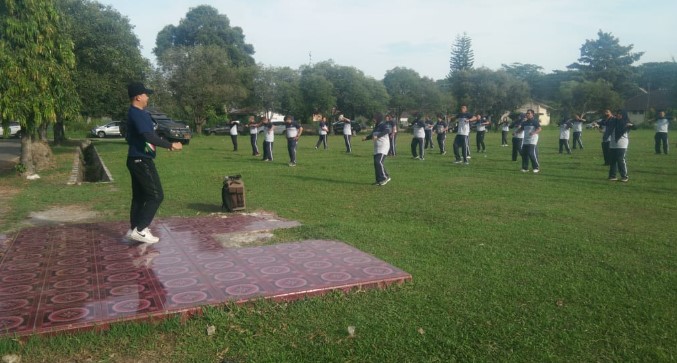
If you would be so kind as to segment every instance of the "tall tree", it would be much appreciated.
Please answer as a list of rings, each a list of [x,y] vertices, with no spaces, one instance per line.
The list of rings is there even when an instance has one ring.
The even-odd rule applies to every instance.
[[[574,81],[564,82],[560,87],[560,96],[562,111],[564,117],[572,117],[573,114],[578,113],[596,112],[609,108],[614,109],[618,107],[622,104],[622,100],[619,94],[613,90],[610,84],[603,80],[599,79],[595,81],[581,81],[583,82]]]
[[[513,63],[510,65],[502,64],[502,69],[506,71],[509,74],[520,80],[524,81],[529,85],[531,98],[536,99],[544,99],[539,95],[543,93],[543,68],[540,66],[532,64]]]
[[[160,59],[166,79],[175,100],[185,113],[192,118],[197,133],[200,134],[207,119],[208,110],[213,108],[228,110],[237,106],[248,96],[248,90],[244,85],[243,79],[252,76],[248,72],[251,68],[237,68],[229,64],[229,59],[225,50],[216,46],[195,46],[193,47],[177,47],[163,53]]]
[[[336,98],[334,95],[334,87],[332,83],[323,76],[309,69],[305,69],[301,74],[300,85],[301,92],[304,102],[303,101],[304,108],[303,113],[298,115],[303,121],[311,115],[317,113],[328,115],[332,109],[336,104]]]
[[[59,118],[77,117],[80,105],[72,78],[75,65],[75,57],[73,51],[73,43],[64,31],[64,23],[55,8],[53,1],[24,1],[0,0],[0,110],[1,118],[19,121],[22,127],[21,152],[21,162],[29,175],[42,168],[51,158],[51,151],[45,140],[39,140],[38,129],[42,126],[54,122]]]
[[[139,41],[128,19],[112,8],[90,0],[61,0],[56,2],[56,6],[62,14],[67,24],[66,30],[74,43],[74,52],[76,59],[76,71],[73,78],[82,104],[81,114],[86,117],[111,116],[118,119],[125,117],[126,106],[129,102],[125,91],[126,85],[132,81],[143,81],[150,70],[150,62],[141,55]]]
[[[394,113],[395,119],[399,120],[405,111],[416,111],[422,102],[421,98],[422,94],[422,83],[420,75],[415,70],[399,67],[386,71],[383,82],[390,97],[389,106],[390,110]]]
[[[633,82],[633,69],[632,64],[640,59],[644,52],[633,53],[633,45],[624,46],[620,45],[619,40],[610,33],[606,33],[599,29],[598,34],[598,39],[594,40],[587,40],[580,49],[580,57],[578,61],[568,66],[569,69],[578,70],[582,72],[586,80],[593,81],[600,79],[608,82],[615,91],[625,95],[635,94],[636,86]]]
[[[640,87],[644,88],[647,92],[651,92],[655,90],[665,90],[670,91],[672,103],[671,108],[677,108],[677,62],[673,61],[669,62],[655,62],[643,64],[637,67],[638,75],[637,81]]]
[[[515,77],[502,70],[494,71],[487,68],[481,68],[467,71],[465,77],[467,89],[465,91],[468,96],[464,101],[473,110],[483,112],[488,115],[492,116],[493,121],[498,121],[499,116],[503,114],[514,110],[525,103],[529,98],[529,88],[526,82]]]
[[[208,46],[216,46],[225,50],[231,65],[238,66],[255,66],[253,56],[254,48],[251,44],[245,43],[245,37],[243,31],[240,27],[231,27],[227,16],[219,13],[213,6],[203,5],[190,9],[185,18],[181,20],[178,26],[168,25],[159,32],[156,41],[156,48],[152,51],[159,58],[168,50],[175,47]]]
[[[450,68],[449,77],[452,77],[456,72],[471,70],[474,64],[474,53],[472,49],[472,40],[465,32],[461,35],[457,35],[454,43],[452,46],[450,61]]]
[[[365,76],[363,72],[353,67],[336,65],[332,60],[320,62],[310,67],[303,67],[302,72],[308,70],[324,77],[333,84],[334,94],[336,101],[336,108],[350,118],[354,119],[358,116],[368,116],[376,111],[380,111],[386,108],[387,104],[387,94],[384,88],[378,85],[379,82],[370,77]]]

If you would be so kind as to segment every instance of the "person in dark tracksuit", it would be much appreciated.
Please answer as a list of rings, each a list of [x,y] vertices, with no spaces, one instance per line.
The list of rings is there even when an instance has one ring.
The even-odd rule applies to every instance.
[[[571,154],[571,150],[569,145],[570,131],[574,123],[570,120],[565,119],[558,123],[559,129],[559,154],[563,154],[563,149],[566,149],[567,154]]]
[[[424,148],[425,128],[425,124],[418,115],[412,124],[412,134],[411,151],[413,159],[424,160]]]
[[[342,115],[339,116],[339,121],[344,123],[343,124],[343,129],[342,127],[343,132],[342,132],[346,149],[346,153],[351,153],[352,151],[351,141],[352,133],[352,129],[351,120],[347,118]]]
[[[263,156],[262,161],[273,161],[273,153],[272,153],[274,141],[274,126],[266,116],[261,120],[262,124],[264,138],[263,147]]]
[[[507,147],[508,145],[507,137],[509,132],[510,128],[509,122],[507,118],[503,118],[499,125],[500,125],[501,129],[501,146],[503,147]]]
[[[608,109],[604,111],[604,118],[600,121],[598,123],[599,130],[602,134],[602,139],[601,144],[604,161],[604,166],[609,166],[611,161],[610,154],[610,139],[606,132],[606,128],[610,121],[613,120],[614,116],[611,111]]]
[[[512,161],[517,161],[517,155],[521,156],[524,137],[524,131],[519,129],[521,125],[524,121],[527,115],[523,114],[520,114],[515,121],[511,123],[509,127],[513,129],[512,146]]]
[[[476,121],[477,117],[468,112],[466,105],[462,105],[459,113],[455,116],[457,124],[457,134],[454,141],[453,146],[455,161],[454,163],[460,163],[469,164],[468,159],[469,150],[468,143],[468,136],[470,132],[470,123]],[[461,162],[461,154],[463,158]]]
[[[297,142],[303,131],[303,129],[298,122],[295,121],[292,116],[288,115],[284,117],[285,126],[285,130],[287,141],[287,146],[290,159],[289,166],[292,167],[296,166]]]
[[[230,128],[229,132],[231,137],[231,139],[233,146],[233,151],[237,151],[238,149],[238,132],[237,128],[240,122],[236,120],[230,122]]]
[[[326,117],[322,116],[318,126],[318,132],[319,138],[315,146],[315,150],[316,148],[317,150],[322,143],[324,149],[326,150],[328,146],[327,145],[327,137],[329,130],[329,128]]]
[[[478,153],[482,152],[486,152],[486,146],[484,141],[486,133],[486,126],[492,124],[486,118],[482,117],[480,113],[477,113],[476,116],[478,120],[476,123],[476,145]]]
[[[248,120],[248,125],[250,136],[250,141],[252,149],[252,153],[254,157],[259,155],[258,145],[257,147],[258,133],[260,124],[255,122],[255,118],[254,116],[250,116]]]
[[[629,142],[628,133],[634,126],[628,119],[627,112],[620,110],[616,112],[615,117],[608,122],[606,126],[605,134],[610,141],[609,149],[610,151],[610,165],[608,177],[609,181],[615,181],[619,179],[616,176],[617,171],[620,172],[621,177],[620,181],[625,182],[629,181],[626,162],[625,158]]]
[[[125,236],[125,239],[143,243],[155,243],[159,241],[158,237],[152,235],[149,227],[164,198],[164,194],[158,173],[153,160],[156,154],[156,145],[171,150],[182,150],[182,144],[178,142],[171,143],[157,135],[154,128],[154,124],[149,114],[144,110],[148,103],[148,95],[154,92],[140,83],[136,82],[128,85],[128,94],[130,101],[130,106],[128,110],[126,140],[128,144],[128,154],[126,162],[131,178],[132,199],[130,210],[130,228]]]
[[[659,111],[657,119],[655,122],[655,154],[661,154],[661,144],[663,149],[663,153],[667,156],[669,149],[668,136],[669,124],[670,122],[666,115],[664,111]]]
[[[425,130],[425,143],[424,148],[426,149],[431,148],[429,149],[434,149],[434,146],[432,136],[434,129],[434,124],[432,120],[428,117],[427,118],[426,116],[424,132]]]
[[[446,155],[446,135],[448,131],[448,125],[444,119],[444,116],[441,114],[437,114],[437,121],[434,127],[434,131],[436,132],[438,145],[441,155]]]
[[[392,131],[390,124],[383,120],[383,115],[377,112],[374,116],[375,125],[373,131],[362,140],[373,140],[374,148],[374,160],[375,178],[376,180],[375,185],[382,186],[388,183],[391,179],[389,173],[385,170],[384,161],[390,148],[390,140],[389,136]]]
[[[583,149],[582,138],[583,124],[586,120],[581,117],[581,115],[575,114],[575,118],[572,122],[573,138],[573,149],[576,149],[578,145],[582,151]]]
[[[396,142],[398,130],[397,123],[394,117],[390,115],[386,115],[386,122],[388,122],[391,128],[391,132],[389,136],[390,146],[389,153],[388,151],[388,156],[396,156]]]
[[[539,122],[535,117],[535,114],[533,110],[529,109],[526,113],[526,120],[523,122],[518,130],[524,131],[524,137],[522,149],[522,172],[529,172],[529,161],[531,161],[532,168],[534,173],[540,173],[540,165],[538,159],[538,153],[537,146],[540,133],[542,129]]]

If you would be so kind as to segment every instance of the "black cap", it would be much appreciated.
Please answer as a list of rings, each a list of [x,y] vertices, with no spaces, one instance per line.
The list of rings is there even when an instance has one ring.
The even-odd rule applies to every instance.
[[[138,82],[135,82],[128,85],[128,94],[130,99],[134,97],[142,94],[146,94],[149,95],[153,93],[153,90],[149,89],[146,88],[142,83]]]

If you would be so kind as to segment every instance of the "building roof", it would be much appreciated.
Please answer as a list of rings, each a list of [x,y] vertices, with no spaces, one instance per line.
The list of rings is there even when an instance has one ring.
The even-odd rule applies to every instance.
[[[641,93],[624,101],[624,108],[629,111],[643,111],[648,109],[661,110],[670,108],[670,92],[666,90],[658,90],[647,93]]]

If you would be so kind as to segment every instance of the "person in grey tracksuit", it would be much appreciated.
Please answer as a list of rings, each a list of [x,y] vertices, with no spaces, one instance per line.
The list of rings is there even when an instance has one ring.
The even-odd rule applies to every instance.
[[[375,178],[376,180],[375,185],[382,186],[388,183],[391,179],[389,173],[385,170],[384,161],[390,149],[390,140],[389,136],[392,131],[390,124],[383,120],[383,115],[377,112],[374,116],[375,125],[373,131],[362,140],[373,140],[374,148],[374,160]]]

